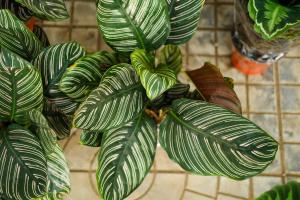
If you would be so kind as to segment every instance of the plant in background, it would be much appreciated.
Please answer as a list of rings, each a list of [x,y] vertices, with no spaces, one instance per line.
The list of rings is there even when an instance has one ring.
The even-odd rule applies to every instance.
[[[300,199],[300,183],[299,183],[295,181],[291,181],[286,184],[273,187],[271,190],[264,193],[255,200],[296,200]]]
[[[63,194],[69,191],[68,169],[62,152],[57,143],[57,139],[62,139],[68,136],[72,128],[81,129],[81,143],[88,146],[101,147],[98,160],[97,181],[100,196],[106,200],[120,200],[126,198],[140,185],[152,166],[158,141],[172,160],[188,172],[208,176],[223,176],[238,180],[242,180],[259,174],[273,161],[278,147],[277,142],[263,130],[247,119],[241,116],[241,104],[234,91],[232,79],[224,77],[216,66],[206,63],[204,67],[194,71],[184,72],[180,49],[177,45],[187,42],[196,30],[200,14],[204,1],[194,0],[173,1],[171,0],[137,1],[97,0],[97,12],[100,31],[106,41],[116,52],[99,52],[88,54],[76,41],[51,46],[45,45],[46,37],[38,37],[8,10],[0,10],[0,82],[0,153],[3,164],[0,169],[0,199],[61,199]],[[180,82],[178,77],[187,73],[198,89],[192,91],[189,85]],[[31,9],[39,16],[49,16],[50,8],[48,14],[42,14],[36,10],[41,5]],[[30,5],[30,1],[19,1],[23,6]]]
[[[293,39],[299,35],[300,23],[300,2],[296,0],[267,0],[263,1],[259,0],[249,0],[248,7],[249,14],[251,18],[255,23],[254,26],[256,31],[261,34],[262,37],[267,40],[280,39]]]

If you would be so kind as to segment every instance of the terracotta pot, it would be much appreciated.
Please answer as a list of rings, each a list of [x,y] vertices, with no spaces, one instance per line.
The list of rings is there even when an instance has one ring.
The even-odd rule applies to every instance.
[[[34,26],[36,22],[35,18],[33,16],[31,19],[26,22],[26,26],[32,31],[33,31]]]
[[[234,48],[233,49],[231,57],[232,65],[237,69],[243,73],[247,75],[255,75],[262,74],[272,65],[270,64],[262,63],[252,60],[241,54]]]

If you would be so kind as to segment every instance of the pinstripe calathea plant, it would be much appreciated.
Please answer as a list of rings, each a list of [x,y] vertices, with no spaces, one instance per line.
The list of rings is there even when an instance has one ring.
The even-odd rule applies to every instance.
[[[278,146],[277,142],[267,133],[249,120],[241,116],[241,104],[234,91],[232,79],[223,77],[218,68],[208,63],[200,69],[184,73],[181,51],[178,46],[188,41],[196,31],[201,9],[205,1],[193,0],[128,0],[97,0],[97,13],[100,30],[106,42],[115,51],[88,53],[77,43],[73,42],[47,46],[15,16],[8,10],[0,10],[0,126],[0,199],[8,200],[39,199],[62,199],[62,195],[70,190],[67,163],[56,140],[68,137],[72,127],[81,130],[80,144],[100,148],[98,159],[97,181],[100,197],[105,200],[121,200],[126,198],[140,185],[152,166],[158,142],[164,149],[170,158],[188,172],[205,176],[224,176],[236,180],[243,180],[261,173],[274,159]],[[196,88],[192,90],[190,85],[179,82],[183,76],[188,77]]]

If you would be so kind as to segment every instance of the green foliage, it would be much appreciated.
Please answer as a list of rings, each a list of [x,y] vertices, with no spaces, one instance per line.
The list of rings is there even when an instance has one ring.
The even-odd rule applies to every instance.
[[[9,10],[17,16],[20,20],[25,21],[29,20],[32,16],[32,12],[27,8],[16,2],[16,0],[1,0],[0,3],[0,9],[7,9]]]
[[[284,37],[286,32],[291,29],[295,27],[299,27],[300,23],[300,3],[296,1],[292,1],[284,3],[284,1],[272,0],[263,0],[265,1],[257,0],[249,0],[248,7],[249,14],[252,19],[255,23],[255,30],[262,35],[262,37],[268,40]]]
[[[272,188],[271,190],[264,193],[262,195],[255,199],[256,200],[296,200],[300,199],[300,183],[299,183],[295,181],[291,181],[284,185],[279,185]]]

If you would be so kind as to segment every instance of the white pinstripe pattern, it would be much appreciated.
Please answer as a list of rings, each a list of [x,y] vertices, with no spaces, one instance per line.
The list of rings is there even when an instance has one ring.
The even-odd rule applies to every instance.
[[[153,50],[158,48],[165,43],[170,31],[170,25],[167,6],[164,1],[158,0],[99,0],[97,5],[98,5],[97,15],[100,28],[106,42],[117,51],[124,52],[131,52],[136,49],[140,48],[149,50]]]
[[[121,200],[128,196],[131,192],[139,186],[151,168],[154,158],[157,141],[156,124],[152,119],[144,114],[141,114],[138,118],[119,128],[110,130],[104,134],[100,155],[99,153],[99,167],[97,171],[97,179],[100,196],[105,200]]]
[[[181,71],[182,67],[182,56],[181,51],[179,47],[175,45],[166,45],[161,51],[159,61],[160,59],[160,63],[165,64],[177,74]]]
[[[226,176],[233,179],[242,180],[246,178],[254,176],[262,172],[274,159],[278,146],[277,142],[265,132],[247,119],[230,111],[206,102],[187,99],[181,99],[173,102],[171,109],[166,118],[160,126],[160,143],[168,153],[169,157],[181,165],[186,170],[190,172],[202,175],[211,175]]]
[[[0,3],[0,9],[7,9],[9,10],[17,16],[20,20],[25,21],[29,20],[32,16],[32,12],[25,7],[19,4],[14,1],[10,0],[1,0]]]
[[[74,121],[75,126],[85,130],[98,131],[102,132],[125,123],[133,119],[137,114],[141,112],[144,107],[146,97],[142,86],[133,68],[128,64],[120,64],[112,67],[105,73],[98,88],[91,93],[90,95],[80,107],[75,114]]]

